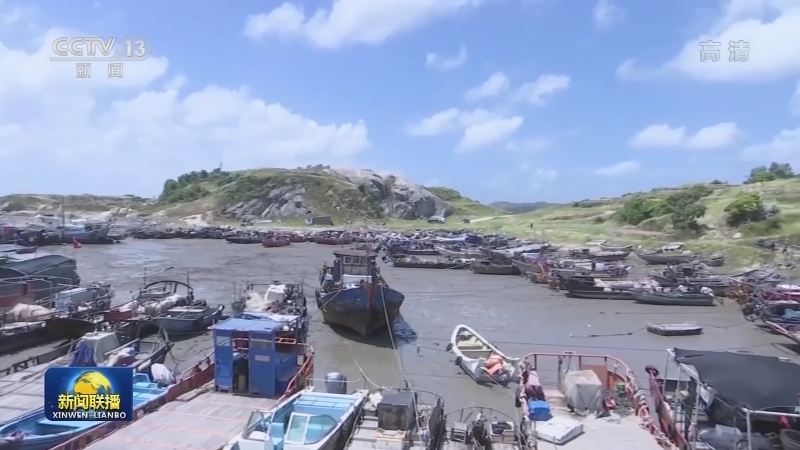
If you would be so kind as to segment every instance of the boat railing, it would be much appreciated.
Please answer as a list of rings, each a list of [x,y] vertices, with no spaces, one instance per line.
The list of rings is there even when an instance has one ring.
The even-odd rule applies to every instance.
[[[580,370],[590,370],[594,372],[600,381],[605,392],[614,393],[622,398],[620,403],[628,404],[640,422],[640,426],[652,434],[659,445],[668,450],[678,450],[662,431],[660,426],[653,420],[645,393],[640,387],[635,374],[626,363],[615,357],[607,355],[582,354],[570,351],[558,353],[550,353],[538,352],[529,354],[521,358],[521,365],[527,365],[531,370],[535,370],[543,387],[554,387],[564,393],[564,379],[568,372]],[[526,414],[522,414],[523,421],[530,421]]]
[[[675,349],[667,349],[667,362],[662,375],[654,366],[647,366],[650,393],[659,421],[660,427],[679,449],[686,450],[697,448],[700,431],[697,426],[701,402],[706,402],[704,394],[713,395],[713,387],[703,383],[694,367],[676,361]],[[735,420],[737,416],[746,423],[746,432],[736,444],[738,450],[741,443],[746,442],[746,450],[752,450],[753,421],[779,422],[783,416],[791,421],[799,421],[798,404],[788,405],[781,405],[759,410],[750,409],[740,404],[732,405],[719,396],[714,395],[713,404],[725,408],[733,414]],[[677,377],[668,377],[671,369],[677,372]],[[786,358],[778,358],[789,364],[795,364]]]

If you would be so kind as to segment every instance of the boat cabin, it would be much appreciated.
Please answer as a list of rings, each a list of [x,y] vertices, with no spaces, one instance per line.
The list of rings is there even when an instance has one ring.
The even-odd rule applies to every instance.
[[[335,282],[346,286],[365,282],[369,283],[373,281],[373,277],[376,273],[376,255],[369,252],[358,250],[341,250],[334,253],[333,276]]]
[[[278,397],[286,392],[290,381],[299,371],[305,359],[305,348],[302,337],[303,329],[300,316],[249,312],[211,326],[213,336],[215,359],[215,390],[271,398]]]
[[[355,410],[364,404],[366,391],[358,392],[352,395],[327,393],[308,391],[301,391],[270,411],[253,411],[240,437],[235,438],[238,450],[302,450],[312,448],[325,448],[322,443],[348,419],[352,417]]]

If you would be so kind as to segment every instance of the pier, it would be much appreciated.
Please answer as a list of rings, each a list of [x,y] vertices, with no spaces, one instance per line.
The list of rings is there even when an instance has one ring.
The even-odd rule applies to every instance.
[[[50,364],[40,364],[5,376],[0,379],[0,423],[6,423],[16,418],[30,413],[44,407],[44,374]]]
[[[219,392],[190,392],[133,423],[114,432],[104,438],[89,445],[86,450],[153,449],[171,449],[218,450],[244,429],[248,418],[253,410],[269,410],[279,401],[274,399],[237,396]]]

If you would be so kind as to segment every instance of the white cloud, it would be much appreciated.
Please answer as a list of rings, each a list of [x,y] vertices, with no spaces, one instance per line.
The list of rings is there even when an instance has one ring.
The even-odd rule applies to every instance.
[[[791,111],[793,115],[800,116],[800,82],[798,82],[795,88],[792,98],[790,102]]]
[[[640,163],[636,161],[629,161],[625,161],[609,166],[596,169],[594,173],[601,176],[610,177],[615,177],[637,173],[640,169]]]
[[[471,125],[465,128],[463,136],[456,147],[456,153],[463,153],[491,146],[505,141],[521,126],[524,120],[523,116],[514,116],[512,117],[499,117],[493,118],[487,121]]]
[[[506,144],[506,149],[512,152],[529,154],[541,152],[551,147],[554,142],[550,139],[539,137],[534,137],[518,141],[512,141]]]
[[[426,56],[426,66],[443,71],[448,71],[463,66],[468,60],[467,52],[465,47],[462,43],[458,54],[452,58],[448,58],[432,53],[428,53]]]
[[[637,66],[634,60],[628,60],[618,68],[617,75],[624,79],[639,80],[661,75],[677,74],[702,81],[768,81],[791,75],[800,74],[800,46],[795,44],[800,41],[800,2],[793,0],[728,0],[723,3],[723,8],[719,17],[707,32],[688,41],[677,55],[657,69]],[[729,42],[747,42],[750,49],[747,62],[730,62]],[[700,42],[719,42],[719,62],[702,61]]]
[[[539,77],[536,81],[525,83],[512,93],[511,100],[517,102],[527,102],[533,105],[541,106],[546,104],[547,100],[552,96],[557,93],[568,89],[571,80],[569,76],[546,74]]]
[[[742,158],[749,161],[756,161],[762,163],[768,163],[774,161],[787,162],[795,166],[800,165],[800,127],[793,130],[783,130],[774,137],[770,142],[753,145],[742,150]]]
[[[598,0],[593,9],[593,21],[598,28],[607,28],[617,24],[624,20],[625,16],[625,10],[614,4],[609,0]]]
[[[732,145],[741,134],[735,123],[720,123],[715,125],[703,128],[698,131],[693,135],[687,135],[685,127],[672,127],[667,124],[651,125],[634,135],[629,142],[632,148],[651,148],[655,149],[682,148],[696,150],[724,148]]]
[[[231,89],[212,85],[194,92],[183,91],[184,78],[163,79],[169,63],[166,58],[154,56],[145,61],[124,66],[124,77],[120,79],[105,77],[103,64],[95,64],[92,79],[75,79],[75,64],[51,62],[49,43],[54,35],[63,35],[64,30],[53,30],[41,39],[42,47],[33,53],[0,47],[0,156],[4,162],[0,174],[5,189],[36,192],[45,189],[59,189],[63,192],[94,192],[151,194],[159,191],[164,180],[187,171],[215,167],[222,161],[227,169],[270,166],[289,167],[306,164],[345,161],[370,146],[366,125],[361,121],[339,124],[320,124],[276,103],[271,104],[252,96],[246,88]],[[114,90],[113,102],[106,94]]]
[[[453,15],[470,7],[480,4],[480,0],[375,0],[371,1],[359,0],[336,0],[329,10],[318,8],[313,14],[307,16],[303,8],[287,2],[265,14],[250,15],[247,19],[244,34],[254,40],[271,35],[286,38],[302,38],[321,48],[333,49],[350,44],[380,44],[392,36],[424,25],[438,19]]]
[[[495,97],[507,91],[510,87],[510,82],[507,76],[502,72],[496,72],[480,85],[466,91],[464,96],[466,101],[475,101],[487,97]]]
[[[439,112],[407,127],[407,133],[412,136],[435,136],[453,132],[462,131],[462,137],[456,147],[456,152],[462,153],[486,147],[505,142],[520,127],[524,120],[523,116],[514,116],[506,117],[480,108],[470,111],[463,111],[455,108]]]

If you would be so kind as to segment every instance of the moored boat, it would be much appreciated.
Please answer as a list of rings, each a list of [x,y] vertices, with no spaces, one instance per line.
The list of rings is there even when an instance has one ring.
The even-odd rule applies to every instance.
[[[696,255],[692,253],[662,252],[653,252],[651,253],[633,250],[637,256],[648,264],[654,265],[681,264],[688,263],[696,259]]]
[[[369,392],[356,428],[345,448],[349,450],[380,449],[438,450],[442,447],[445,437],[446,423],[444,419],[444,399],[434,393],[408,389],[381,388]]]
[[[252,412],[246,423],[245,429],[224,446],[222,450],[256,449],[272,449],[278,443],[288,446],[298,446],[310,450],[341,450],[353,431],[366,401],[367,390],[363,390],[350,394],[316,392],[309,388],[289,397],[267,410],[257,410]]]
[[[652,364],[645,368],[649,378],[650,393],[661,429],[667,430],[671,444],[682,450],[698,449],[701,442],[705,448],[728,449],[749,449],[796,448],[796,433],[792,424],[796,419],[797,394],[800,390],[800,366],[787,358],[736,352],[695,350],[674,348],[667,350],[667,362],[663,375]]]
[[[520,359],[507,356],[469,326],[461,324],[456,326],[451,335],[450,342],[446,349],[456,355],[455,363],[463,369],[465,373],[479,383],[496,383],[504,386],[518,377]]]
[[[262,241],[262,247],[268,248],[272,248],[289,246],[291,242],[289,239],[281,237],[275,237],[267,238]]]
[[[74,437],[87,432],[106,423],[105,421],[54,421],[46,420],[43,408],[6,423],[0,426],[0,440],[6,441],[10,448],[18,450],[48,450]],[[165,396],[168,389],[152,382],[146,373],[136,373],[133,379],[133,401],[134,411],[140,410],[145,404],[158,401],[160,397]]]
[[[473,406],[450,412],[444,417],[446,427],[442,449],[447,450],[463,449],[468,446],[477,449],[515,450],[528,449],[526,434],[522,427],[522,422],[502,412],[490,408],[479,406]]]
[[[634,292],[634,300],[636,303],[665,306],[716,306],[717,300],[713,294],[707,293],[694,293],[684,292],[677,290],[661,292],[646,290],[639,290]]]
[[[574,352],[552,353],[536,352],[523,357],[520,385],[515,403],[522,421],[521,426],[529,448],[545,448],[543,442],[569,449],[590,448],[624,450],[678,450],[667,438],[651,416],[645,393],[639,386],[635,374],[624,362],[611,356],[580,354]]]
[[[52,300],[53,313],[46,321],[46,327],[54,339],[77,339],[85,334],[94,330],[103,319],[103,314],[110,309],[112,300],[115,296],[115,292],[111,284],[98,282],[87,286],[80,286],[67,289],[56,294]]]
[[[248,425],[246,421],[254,410],[267,411],[307,386],[313,374],[313,348],[297,340],[297,330],[292,330],[282,316],[265,314],[260,316],[232,318],[212,326],[214,349],[213,358],[206,357],[184,373],[176,384],[170,387],[165,397],[166,405],[129,423],[112,422],[101,426],[50,450],[70,450],[86,448],[96,450],[151,447],[154,442],[174,442],[182,448],[193,448],[199,450],[217,450],[222,448]],[[264,449],[264,443],[256,448]]]
[[[471,271],[476,274],[497,275],[520,275],[521,273],[519,268],[512,264],[497,264],[484,260],[482,261],[473,261],[471,264]]]
[[[398,315],[405,297],[402,293],[389,287],[377,268],[375,254],[362,251],[342,250],[334,252],[335,258],[333,266],[330,270],[331,281],[321,277],[321,288],[316,291],[317,304],[326,323],[343,326],[364,336],[369,335],[381,329],[391,329],[391,324]]]
[[[177,335],[195,333],[206,332],[209,326],[220,319],[224,309],[224,305],[209,306],[203,302],[194,304],[187,306],[177,306],[169,309],[153,317],[155,324],[171,335]]]
[[[404,268],[431,269],[467,269],[470,265],[471,261],[455,260],[427,260],[413,256],[409,256],[404,258],[396,258],[392,260],[393,267]]]

